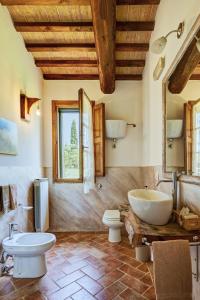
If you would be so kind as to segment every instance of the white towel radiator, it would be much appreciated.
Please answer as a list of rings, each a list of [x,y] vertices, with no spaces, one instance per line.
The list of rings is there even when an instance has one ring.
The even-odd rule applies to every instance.
[[[34,208],[35,224],[35,228],[36,232],[44,232],[48,230],[49,226],[49,204],[48,185],[48,179],[46,178],[42,178],[34,180]]]

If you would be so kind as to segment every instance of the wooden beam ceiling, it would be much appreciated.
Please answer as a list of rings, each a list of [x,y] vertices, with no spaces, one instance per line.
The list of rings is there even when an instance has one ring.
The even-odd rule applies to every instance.
[[[93,26],[92,22],[15,22],[14,25],[17,31],[20,32],[93,32]],[[117,22],[116,29],[117,27],[117,31],[152,31],[154,28],[155,22],[153,21],[141,21],[139,22]]]
[[[145,64],[145,54],[149,49],[149,44],[150,32],[154,30],[156,9],[161,0],[0,0],[1,5],[7,5],[17,31],[22,33],[27,50],[33,53],[36,65],[41,67],[45,80],[100,80],[101,89],[105,93],[113,93],[115,86],[115,80],[142,80],[142,71]],[[114,38],[117,30],[117,42]],[[118,7],[116,11],[116,5],[124,7]],[[116,12],[118,20],[116,22]],[[92,12],[92,22],[91,19],[91,10]],[[95,44],[93,37],[95,35]],[[46,6],[42,8],[38,6]]]
[[[188,81],[191,77],[200,60],[200,53],[197,48],[196,45],[196,39],[194,38],[191,42],[189,46],[181,59],[173,73],[170,78],[168,88],[170,92],[174,94],[178,94],[182,92]],[[200,34],[200,30],[197,35],[199,38]]]
[[[50,6],[53,5],[81,5],[86,6],[90,5],[90,0],[1,0],[1,4],[4,5],[8,6],[15,5],[46,5]],[[160,0],[116,0],[117,5],[158,5],[160,2]]]
[[[26,43],[26,47],[28,51],[33,52],[56,52],[79,51],[96,52],[95,44],[89,43]],[[149,47],[149,44],[145,43],[120,43],[116,44],[115,49],[117,51],[130,52],[128,51],[144,52],[148,51]]]
[[[38,67],[97,67],[97,60],[55,60],[51,59],[46,60],[42,59],[36,59],[35,62]],[[116,62],[116,66],[121,67],[144,67],[145,65],[145,60],[117,60]]]
[[[96,52],[95,44],[89,43],[63,43],[27,43],[26,46],[27,50],[33,52],[50,52],[65,51],[63,52],[72,51],[79,51]]]
[[[188,79],[191,80],[200,80],[200,74],[192,74],[190,78]]]
[[[116,24],[116,0],[91,0],[91,5],[93,24],[96,50],[97,54],[100,85],[100,86],[103,93],[110,94],[114,92],[115,88],[115,46]]]
[[[93,74],[43,74],[43,78],[46,80],[97,80],[99,79],[99,75]],[[117,74],[115,79],[118,80],[142,80],[142,74]]]

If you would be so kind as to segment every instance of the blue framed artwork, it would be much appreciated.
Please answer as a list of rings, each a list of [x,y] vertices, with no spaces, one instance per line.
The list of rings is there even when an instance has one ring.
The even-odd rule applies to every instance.
[[[17,155],[18,145],[18,138],[17,127],[16,123],[10,121],[4,118],[0,118],[0,154],[15,155]]]

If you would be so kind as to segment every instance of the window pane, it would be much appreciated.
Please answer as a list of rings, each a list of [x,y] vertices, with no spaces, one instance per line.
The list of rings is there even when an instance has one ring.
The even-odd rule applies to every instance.
[[[78,109],[59,109],[59,154],[60,178],[69,179],[80,179],[80,139],[79,130],[80,118],[80,114]]]

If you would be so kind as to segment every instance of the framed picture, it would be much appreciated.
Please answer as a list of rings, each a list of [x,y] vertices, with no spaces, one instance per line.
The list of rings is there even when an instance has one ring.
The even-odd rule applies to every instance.
[[[16,123],[10,121],[4,118],[0,118],[0,154],[15,155],[17,155],[18,145],[18,136],[17,127]]]

